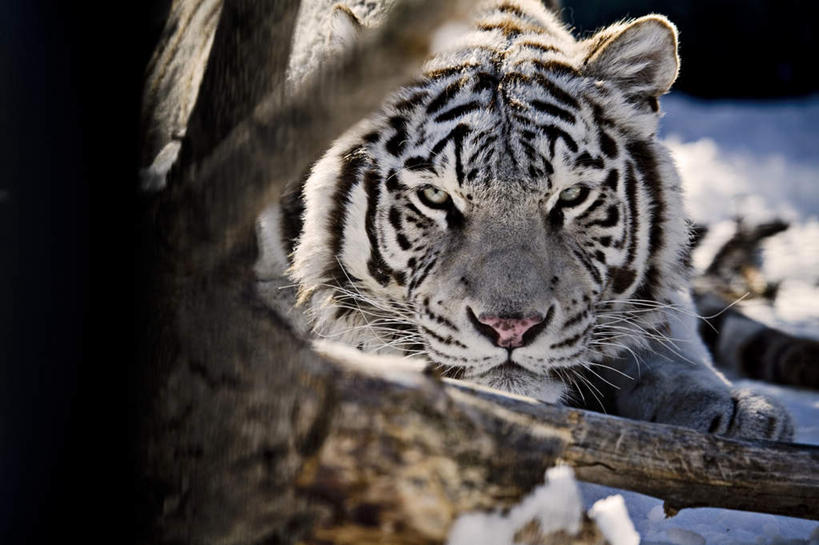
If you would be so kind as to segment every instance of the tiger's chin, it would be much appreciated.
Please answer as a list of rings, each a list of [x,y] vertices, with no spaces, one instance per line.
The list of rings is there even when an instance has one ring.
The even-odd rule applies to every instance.
[[[471,376],[467,373],[464,377],[465,380],[506,392],[534,398],[544,402],[560,404],[563,400],[566,389],[563,383],[547,376],[534,373],[512,362],[506,362],[478,375]]]

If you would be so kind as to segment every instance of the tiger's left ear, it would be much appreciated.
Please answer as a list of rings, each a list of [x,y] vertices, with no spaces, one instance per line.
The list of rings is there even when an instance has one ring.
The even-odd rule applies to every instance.
[[[656,98],[668,91],[677,76],[679,68],[677,29],[669,20],[660,15],[649,15],[627,23],[614,25],[599,32],[584,43],[587,48],[584,71],[588,76],[613,82],[620,87],[627,96],[637,99],[644,99],[656,103]]]

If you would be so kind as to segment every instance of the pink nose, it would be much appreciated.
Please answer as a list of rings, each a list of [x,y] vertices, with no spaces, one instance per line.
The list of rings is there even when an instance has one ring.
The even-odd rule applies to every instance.
[[[507,318],[485,314],[481,314],[478,318],[479,322],[490,327],[497,333],[496,344],[502,347],[516,348],[523,345],[523,335],[534,326],[544,321],[544,319],[540,314],[524,318]]]

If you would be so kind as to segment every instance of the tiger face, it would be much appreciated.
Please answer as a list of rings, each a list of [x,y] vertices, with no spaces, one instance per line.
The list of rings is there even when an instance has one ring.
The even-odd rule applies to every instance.
[[[394,95],[377,115],[351,130],[315,165],[300,194],[302,210],[293,248],[291,273],[313,317],[315,333],[371,351],[393,351],[425,357],[446,374],[549,400],[559,398],[574,369],[591,367],[641,344],[647,333],[663,327],[663,314],[655,308],[687,284],[682,258],[687,239],[677,176],[666,151],[653,139],[658,117],[657,97],[669,88],[677,73],[676,32],[664,18],[652,16],[609,28],[579,43],[537,1],[495,2],[462,42],[428,62],[423,78]]]

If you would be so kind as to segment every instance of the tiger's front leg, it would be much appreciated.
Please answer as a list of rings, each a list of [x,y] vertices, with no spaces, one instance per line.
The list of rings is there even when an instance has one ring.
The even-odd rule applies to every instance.
[[[704,432],[740,438],[791,441],[793,436],[793,424],[789,413],[778,401],[743,388],[736,388],[719,372],[713,367],[709,353],[696,332],[694,320],[686,320],[674,327],[670,336],[674,341],[654,341],[649,348],[606,364],[617,370],[609,369],[604,376],[610,410],[621,416],[648,421],[682,426]]]

